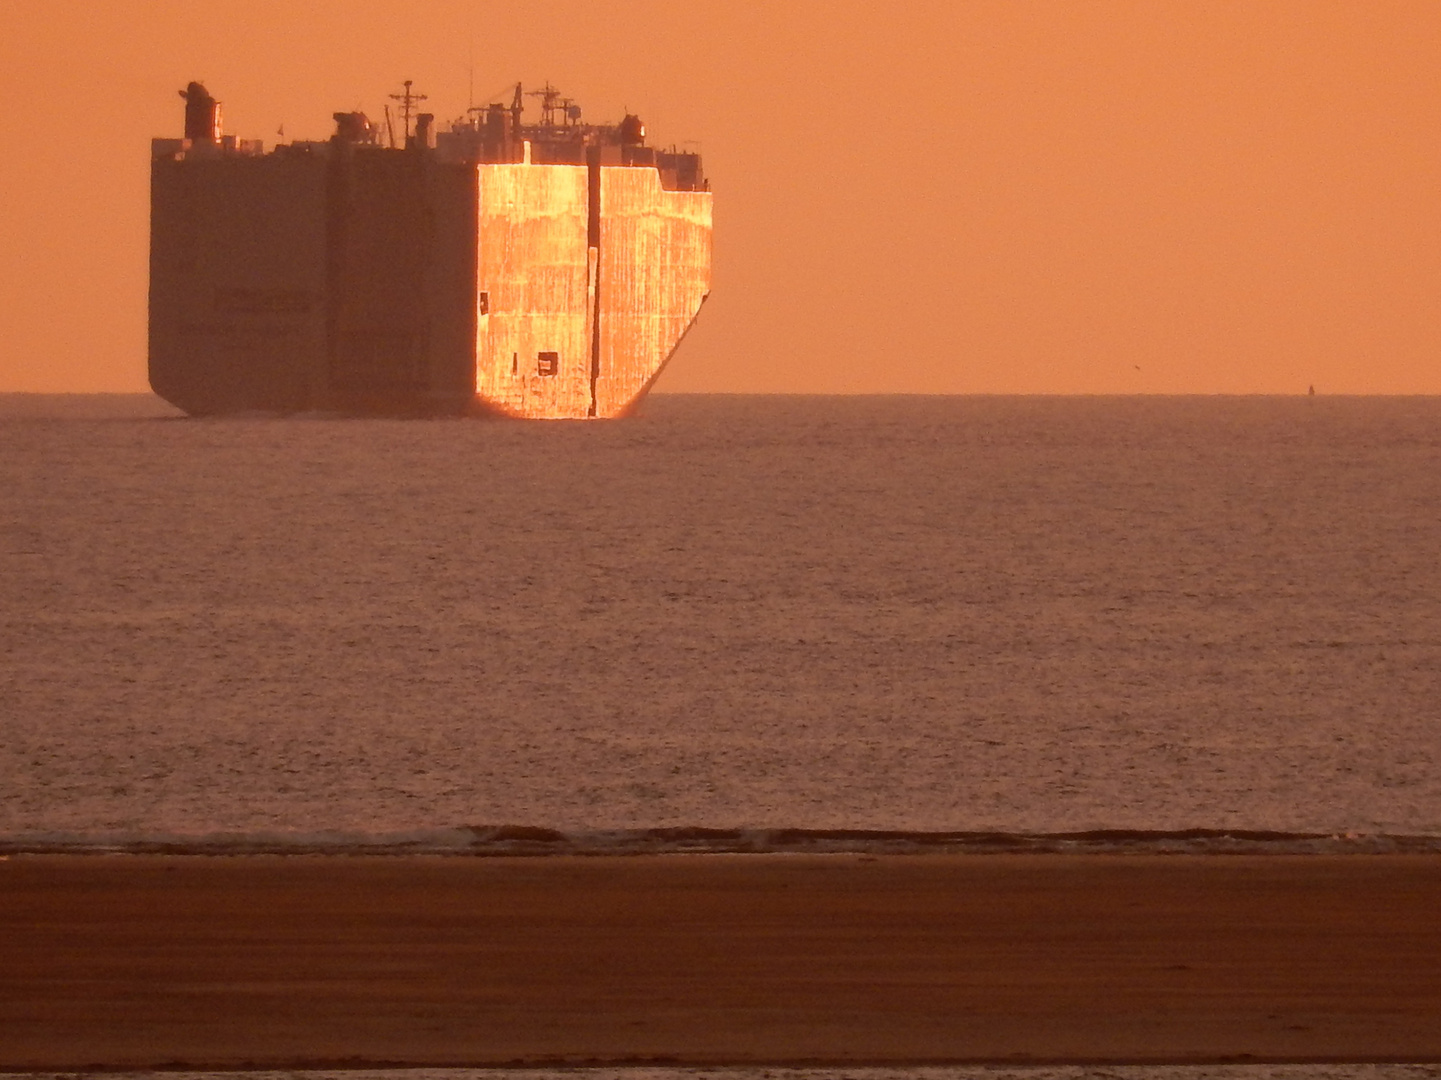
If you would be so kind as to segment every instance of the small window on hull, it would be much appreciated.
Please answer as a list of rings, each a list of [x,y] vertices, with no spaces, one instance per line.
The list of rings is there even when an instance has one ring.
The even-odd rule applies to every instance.
[[[478,294],[478,314],[484,316],[489,314],[489,298],[488,291],[480,291]]]
[[[555,352],[538,352],[537,369],[538,376],[551,377],[558,375],[559,365],[559,354]]]

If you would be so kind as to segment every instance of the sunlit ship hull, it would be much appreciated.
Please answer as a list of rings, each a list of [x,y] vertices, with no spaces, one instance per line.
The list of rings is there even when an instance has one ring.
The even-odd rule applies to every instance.
[[[711,251],[711,193],[663,190],[655,169],[612,167],[590,170],[582,166],[480,165],[477,282],[488,312],[477,319],[475,395],[478,403],[506,414],[525,417],[622,416],[644,395],[691,326],[709,290]],[[600,179],[598,230],[591,230],[588,206],[592,170]],[[557,373],[548,375],[538,356],[556,353]]]

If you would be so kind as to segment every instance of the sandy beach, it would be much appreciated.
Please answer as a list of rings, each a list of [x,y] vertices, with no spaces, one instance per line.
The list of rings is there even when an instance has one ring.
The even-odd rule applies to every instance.
[[[0,862],[0,1067],[46,1069],[152,1065],[455,1064],[660,1061],[705,1063],[1014,1061],[1441,1060],[1441,859],[1424,856],[754,856],[546,858],[15,856]]]

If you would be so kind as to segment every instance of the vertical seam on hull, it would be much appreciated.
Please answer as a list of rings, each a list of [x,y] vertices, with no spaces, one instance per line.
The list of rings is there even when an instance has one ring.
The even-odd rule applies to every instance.
[[[588,417],[598,416],[598,382],[600,371],[600,291],[599,287],[600,255],[601,171],[599,147],[590,147],[587,152],[588,248],[593,255],[593,263],[590,269],[591,279],[589,283],[592,295],[590,358],[589,404]]]

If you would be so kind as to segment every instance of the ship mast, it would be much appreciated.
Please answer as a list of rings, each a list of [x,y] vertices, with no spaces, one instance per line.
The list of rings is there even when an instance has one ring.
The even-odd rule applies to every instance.
[[[411,119],[414,106],[428,99],[427,95],[412,93],[413,80],[406,79],[403,84],[404,89],[403,93],[389,95],[391,99],[401,103],[404,136],[407,146],[411,135]]]
[[[564,112],[567,106],[571,103],[569,99],[562,99],[559,90],[547,82],[541,90],[528,92],[527,96],[541,98],[542,125],[548,127],[555,126],[555,116],[558,111]]]

